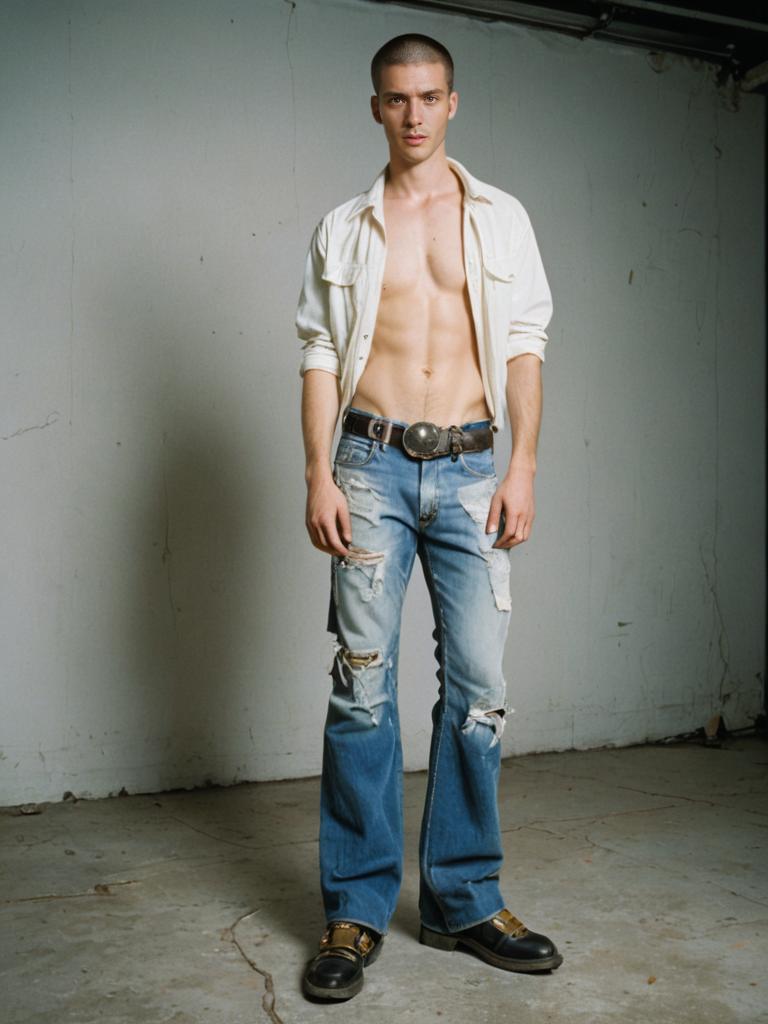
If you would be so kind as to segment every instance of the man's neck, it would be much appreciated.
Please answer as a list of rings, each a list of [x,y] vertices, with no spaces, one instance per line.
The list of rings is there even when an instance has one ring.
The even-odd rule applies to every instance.
[[[417,201],[429,198],[436,193],[442,193],[455,189],[459,183],[449,164],[443,146],[425,162],[411,165],[391,156],[387,168],[385,184],[385,192],[392,197]]]

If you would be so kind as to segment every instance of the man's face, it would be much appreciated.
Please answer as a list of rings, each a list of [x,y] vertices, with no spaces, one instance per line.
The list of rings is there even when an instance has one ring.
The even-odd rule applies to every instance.
[[[371,108],[375,120],[383,125],[389,145],[391,158],[396,156],[409,164],[423,163],[444,144],[448,121],[453,118],[458,104],[458,95],[455,91],[449,93],[444,64],[438,62],[385,66],[382,70],[378,95],[371,96]]]

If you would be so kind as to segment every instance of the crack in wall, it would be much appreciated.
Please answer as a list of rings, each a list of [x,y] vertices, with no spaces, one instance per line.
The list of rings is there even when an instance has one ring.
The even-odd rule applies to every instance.
[[[296,219],[297,226],[300,220],[299,213],[299,203],[296,176],[297,132],[295,77],[290,51],[290,39],[291,29],[297,5],[295,0],[282,0],[290,9],[286,30],[285,47],[290,79],[291,93],[292,125],[292,161],[291,165]]]
[[[69,188],[70,210],[70,253],[69,298],[69,362],[68,373],[69,395],[69,416],[68,421],[71,429],[73,419],[74,393],[74,340],[75,326],[74,303],[75,253],[75,206],[73,169],[74,157],[74,116],[72,82],[72,16],[67,18],[67,91],[69,112]]]
[[[713,104],[714,127],[713,138],[714,162],[713,166],[714,186],[715,229],[712,242],[715,258],[714,305],[713,372],[715,384],[714,395],[714,429],[715,433],[714,456],[714,490],[713,527],[711,553],[713,574],[712,581],[704,566],[714,605],[715,623],[719,624],[718,646],[722,667],[718,690],[719,701],[721,709],[726,698],[724,691],[729,670],[728,637],[718,593],[719,570],[718,557],[720,478],[720,391],[719,368],[720,320],[721,217],[719,163],[722,153],[719,141],[718,104]]]
[[[177,607],[175,603],[173,591],[171,552],[170,543],[170,508],[165,453],[167,434],[164,430],[162,437],[163,441],[163,481],[165,521],[164,546],[161,555],[162,564],[166,567],[166,572],[168,599],[171,611],[175,636],[178,643]]]
[[[41,424],[37,424],[26,427],[19,428],[11,434],[2,436],[2,440],[8,440],[34,430],[43,430],[57,422],[60,414],[56,409],[48,414],[45,421]],[[51,417],[55,417],[53,420]]]

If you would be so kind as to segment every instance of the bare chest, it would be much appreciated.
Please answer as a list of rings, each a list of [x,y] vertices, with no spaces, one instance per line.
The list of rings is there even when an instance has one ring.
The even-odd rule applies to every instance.
[[[383,282],[382,299],[417,290],[429,293],[462,293],[466,284],[463,255],[462,208],[460,200],[445,200],[417,210],[407,207],[400,201],[385,200],[384,207],[386,225],[387,251]]]

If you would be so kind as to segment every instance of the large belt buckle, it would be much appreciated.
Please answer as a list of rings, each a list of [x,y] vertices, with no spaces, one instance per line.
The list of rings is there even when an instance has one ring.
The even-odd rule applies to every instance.
[[[439,443],[440,433],[439,427],[431,421],[418,421],[408,426],[402,436],[403,447],[412,456],[417,458],[426,459],[433,457]]]

